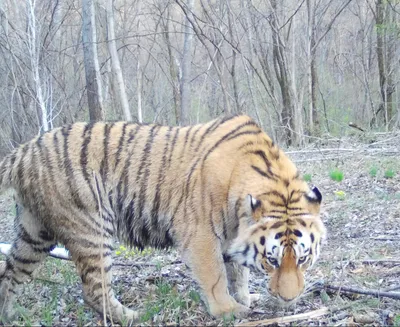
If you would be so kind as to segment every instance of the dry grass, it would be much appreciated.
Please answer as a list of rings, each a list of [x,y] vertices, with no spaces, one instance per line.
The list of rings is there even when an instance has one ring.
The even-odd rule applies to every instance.
[[[323,146],[332,149],[336,145],[342,148],[361,149],[345,155],[341,152],[319,151],[315,147],[306,149],[311,152],[297,152],[289,155],[297,162],[302,173],[309,174],[312,183],[318,186],[324,196],[323,218],[330,233],[319,261],[310,273],[309,284],[322,280],[331,285],[364,289],[383,290],[392,288],[400,283],[400,177],[399,140],[383,142],[379,139],[371,147],[370,143],[354,146],[354,141],[336,143],[332,141]],[[313,326],[321,325],[350,326],[368,325],[373,326],[389,325],[400,326],[400,301],[382,297],[344,293],[322,289],[311,292],[300,300],[295,306],[285,310],[274,306],[265,294],[265,281],[263,275],[252,273],[251,291],[262,294],[262,298],[254,308],[250,316],[241,320],[215,320],[208,315],[188,271],[175,251],[147,251],[146,255],[121,253],[115,256],[114,285],[117,295],[124,304],[143,310],[142,324],[217,325],[221,326],[299,314],[328,307],[328,314],[314,319],[302,320],[297,324]],[[17,309],[19,313],[14,325],[83,325],[97,323],[102,324],[102,317],[83,304],[81,287],[72,263],[51,258],[34,274],[34,282],[23,286]],[[0,198],[0,241],[10,241],[10,232],[12,224],[12,202],[8,194]],[[343,172],[344,179],[339,183],[332,180],[328,173],[334,169]],[[395,172],[392,177],[384,177],[387,170]]]

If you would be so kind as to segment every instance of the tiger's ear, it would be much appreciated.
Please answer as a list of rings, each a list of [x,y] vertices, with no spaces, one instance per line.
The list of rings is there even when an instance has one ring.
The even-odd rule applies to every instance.
[[[262,215],[261,208],[261,201],[252,196],[253,195],[248,194],[246,197],[246,208],[249,215],[250,217],[250,214],[254,221],[259,221]]]
[[[313,186],[310,192],[308,192],[305,196],[310,206],[310,212],[314,214],[319,214],[321,201],[322,201],[322,195],[319,190],[316,186]]]

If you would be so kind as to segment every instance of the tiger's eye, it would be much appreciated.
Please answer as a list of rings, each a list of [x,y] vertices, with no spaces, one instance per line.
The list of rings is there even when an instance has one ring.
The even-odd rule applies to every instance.
[[[300,257],[298,261],[298,264],[304,264],[302,263],[306,262],[307,258],[307,256],[302,256],[304,257]]]
[[[279,266],[278,261],[274,258],[270,257],[271,258],[268,258],[269,261],[273,266],[277,267]]]

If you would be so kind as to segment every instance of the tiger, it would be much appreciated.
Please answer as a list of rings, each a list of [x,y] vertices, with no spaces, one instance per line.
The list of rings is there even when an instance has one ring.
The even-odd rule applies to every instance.
[[[118,322],[137,321],[140,317],[140,311],[126,307],[117,299],[111,285],[113,244],[114,239],[132,247],[176,248],[189,268],[200,290],[209,313],[215,317],[232,316],[241,317],[249,314],[251,304],[261,295],[249,293],[249,268],[261,271],[269,280],[265,289],[270,296],[285,305],[295,302],[305,291],[305,271],[317,261],[326,231],[320,215],[322,196],[318,188],[308,186],[293,163],[252,118],[246,115],[222,116],[207,123],[181,127],[139,124],[128,122],[104,122],[74,123],[48,131],[15,149],[0,162],[0,190],[13,189],[18,207],[15,223],[15,235],[9,255],[0,264],[0,315],[4,321],[9,321],[13,315],[13,306],[19,285],[30,280],[33,272],[57,244],[61,243],[68,249],[81,279],[85,302],[98,312]]]

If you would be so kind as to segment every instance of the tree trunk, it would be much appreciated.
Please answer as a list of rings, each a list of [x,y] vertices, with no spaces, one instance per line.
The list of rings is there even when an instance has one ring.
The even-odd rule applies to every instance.
[[[87,88],[86,86],[89,111],[89,117],[90,121],[100,121],[105,119],[104,115],[101,90],[102,91],[100,72],[99,64],[97,54],[97,43],[95,17],[95,13],[94,0],[82,0],[82,37],[86,80]]]
[[[40,61],[39,59],[40,55],[40,49],[37,33],[37,24],[36,26],[37,19],[35,13],[35,2],[31,0],[27,0],[27,5],[28,29],[28,45],[29,53],[31,64],[32,75],[35,85],[35,90],[36,102],[35,106],[39,106],[40,110],[40,115],[41,124],[40,128],[39,133],[45,132],[49,130],[48,114],[43,92],[42,86],[42,82],[39,69]]]
[[[180,86],[181,99],[180,118],[180,125],[187,125],[190,123],[189,114],[191,105],[190,104],[190,96],[191,98],[190,85],[191,64],[192,60],[192,43],[193,39],[192,30],[190,24],[190,18],[185,16],[184,41],[182,61],[182,76]],[[187,15],[192,16],[192,12],[194,8],[194,0],[187,0]]]
[[[280,87],[282,102],[282,111],[281,115],[284,132],[285,140],[288,145],[291,145],[293,141],[293,132],[295,129],[293,125],[293,105],[290,90],[291,86],[287,66],[287,60],[284,51],[285,47],[281,39],[279,32],[279,28],[277,20],[277,0],[271,0],[270,2],[274,13],[271,15],[270,22],[272,28],[273,40],[273,57],[275,73]]]
[[[307,0],[308,26],[308,78],[309,100],[309,132],[312,133],[319,130],[319,119],[317,109],[317,94],[318,82],[315,56],[316,52],[315,17],[315,0]]]
[[[169,27],[169,20],[170,22],[169,16],[170,18],[169,8],[167,8],[166,21],[163,20],[163,24],[164,34],[168,54],[169,68],[174,104],[174,111],[175,123],[179,126],[180,120],[181,96],[179,90],[178,74],[177,74],[175,61],[174,60],[173,50],[170,38]]]
[[[109,52],[111,57],[113,78],[115,77],[117,81],[116,85],[119,93],[121,106],[124,112],[125,120],[132,121],[132,117],[129,106],[128,99],[126,92],[125,85],[122,72],[119,58],[116,46],[115,35],[115,28],[113,8],[113,0],[107,0],[107,32],[108,44]]]

